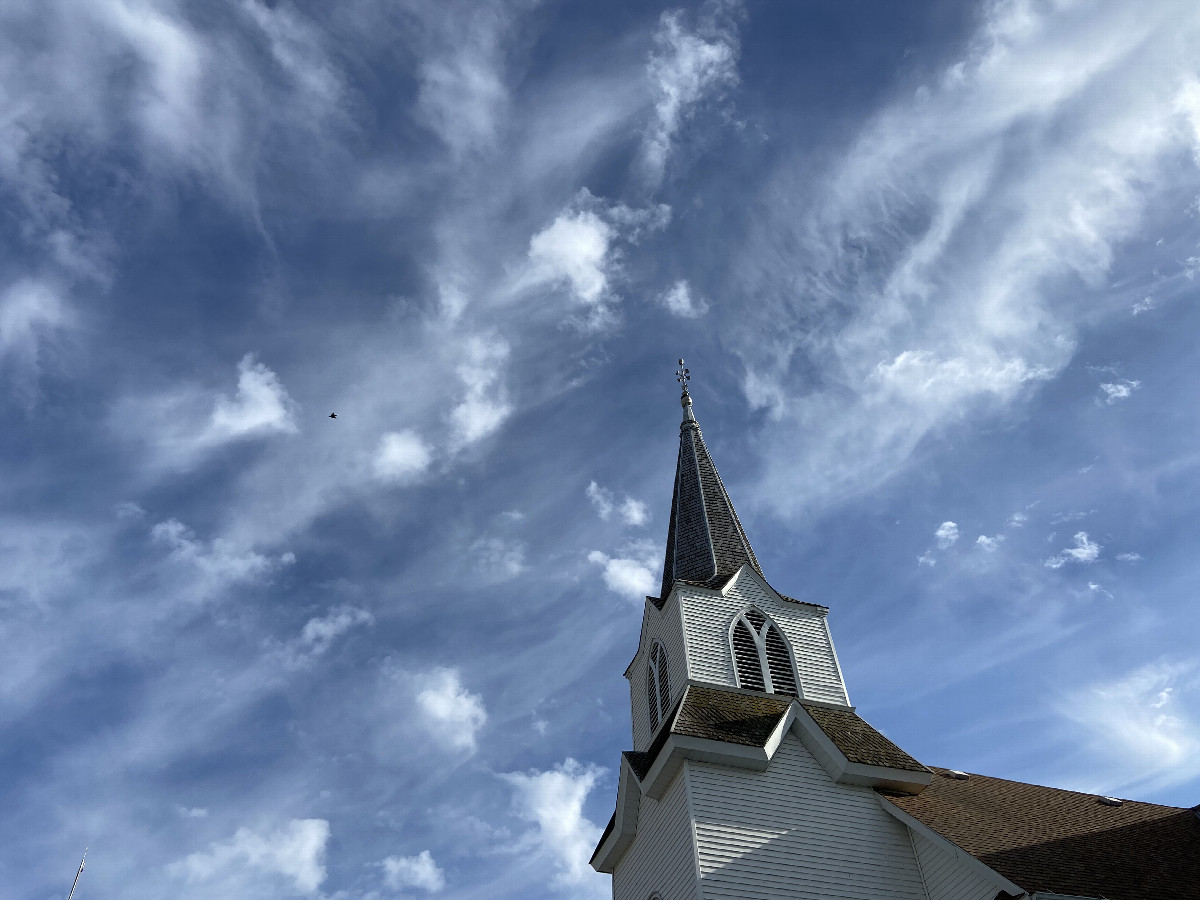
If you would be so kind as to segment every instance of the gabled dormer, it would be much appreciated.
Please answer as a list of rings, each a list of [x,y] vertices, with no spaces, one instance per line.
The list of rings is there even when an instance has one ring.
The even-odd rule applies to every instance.
[[[630,683],[634,750],[648,748],[688,682],[796,697],[803,700],[844,705],[850,704],[826,621],[827,607],[781,595],[768,584],[703,438],[686,384],[687,372],[681,368],[683,414],[660,597],[647,597],[638,649],[625,674]]]

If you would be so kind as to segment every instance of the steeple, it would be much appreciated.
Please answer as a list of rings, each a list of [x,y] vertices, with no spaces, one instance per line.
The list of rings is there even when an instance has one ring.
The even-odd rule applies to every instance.
[[[676,581],[681,580],[713,588],[722,587],[746,562],[762,574],[753,550],[707,449],[692,409],[693,404],[688,388],[690,373],[680,358],[677,378],[682,388],[681,404],[683,412],[680,433],[680,444],[670,518],[660,597],[664,603]]]

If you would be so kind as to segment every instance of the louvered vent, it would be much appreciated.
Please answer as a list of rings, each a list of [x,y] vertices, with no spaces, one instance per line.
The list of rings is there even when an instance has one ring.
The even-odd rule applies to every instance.
[[[748,614],[736,622],[732,635],[733,650],[737,668],[738,680],[740,687],[753,690],[766,690],[765,686],[757,643],[746,622]]]
[[[800,697],[801,693],[796,675],[790,647],[777,626],[755,607],[749,607],[737,618],[731,632],[731,643],[740,687]]]
[[[652,731],[656,731],[669,709],[670,691],[667,656],[660,643],[655,642],[651,650],[647,673],[647,692]]]
[[[772,624],[767,628],[765,642],[768,665],[774,692],[798,696],[798,692],[790,652],[777,627]]]
[[[655,666],[657,670],[657,682],[659,709],[662,717],[666,716],[670,707],[670,689],[667,656],[661,645],[656,644],[654,648]]]
[[[656,684],[654,669],[653,664],[648,668],[647,677],[647,683],[648,705],[652,731],[656,731],[659,725],[661,717],[657,701]]]

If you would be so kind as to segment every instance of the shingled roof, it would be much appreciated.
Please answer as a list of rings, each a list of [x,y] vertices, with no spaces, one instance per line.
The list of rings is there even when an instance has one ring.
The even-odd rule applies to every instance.
[[[944,769],[934,769],[937,777],[921,794],[913,796],[885,795],[887,800],[1028,892],[1043,892],[1118,900],[1193,900],[1200,895],[1200,821],[1197,810],[1163,806],[1126,800],[1113,807],[1094,795],[976,775],[960,781]]]
[[[858,716],[853,710],[802,704],[823,731],[850,762],[910,771],[930,771],[916,760]]]
[[[670,715],[666,717],[650,746],[644,751],[628,751],[624,753],[638,779],[642,779],[649,771],[671,735],[701,738],[754,747],[765,747],[794,698],[787,695],[731,690],[689,683]],[[911,771],[928,771],[925,767],[859,717],[852,709],[823,706],[800,701],[801,705],[834,744],[851,762]]]
[[[747,537],[705,444],[698,424],[692,415],[690,397],[686,392],[683,397],[684,419],[681,425],[679,454],[669,524],[660,600],[665,600],[677,580],[684,580],[712,588],[722,587],[747,562],[761,575],[761,570]]]

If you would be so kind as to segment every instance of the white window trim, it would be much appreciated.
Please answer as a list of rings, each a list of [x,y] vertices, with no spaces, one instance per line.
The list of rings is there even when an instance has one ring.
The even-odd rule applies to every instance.
[[[758,659],[764,685],[767,693],[775,693],[769,666],[766,644],[766,635],[772,627],[776,630],[786,650],[799,698],[804,699],[804,690],[798,671],[794,650],[785,632],[772,617],[765,612],[757,605],[752,603],[747,605],[734,616],[728,628],[728,644],[731,655],[736,687],[747,689],[741,683],[736,651],[733,640],[733,633],[738,623],[744,621],[747,629],[752,636],[758,655]],[[745,618],[747,612],[752,609],[756,611],[765,619],[762,629],[756,630],[751,622]]]

